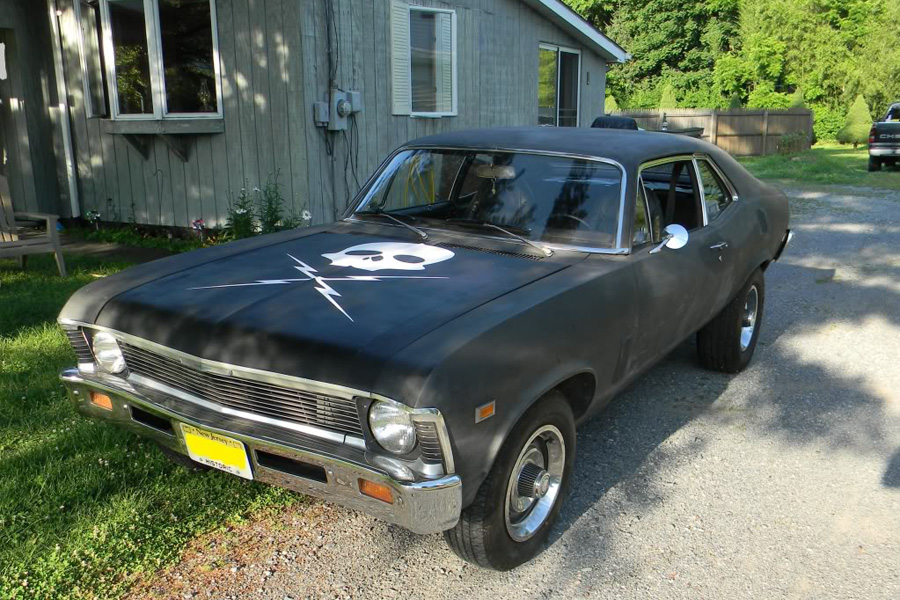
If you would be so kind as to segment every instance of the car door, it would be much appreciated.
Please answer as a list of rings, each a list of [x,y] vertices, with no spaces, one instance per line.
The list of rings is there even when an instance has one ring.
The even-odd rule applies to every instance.
[[[742,250],[749,247],[747,235],[752,229],[747,227],[742,206],[736,203],[737,195],[733,186],[711,159],[701,154],[695,157],[705,218],[706,239],[709,243],[709,248],[717,260],[711,264],[710,274],[713,279],[714,298],[706,313],[701,316],[703,323],[711,320],[732,297],[744,282],[736,280],[737,264],[748,257],[741,257]]]
[[[703,325],[718,300],[717,275],[721,269],[718,250],[711,248],[721,241],[717,231],[707,227],[698,174],[693,157],[687,156],[646,164],[641,170],[635,200],[635,221],[633,229],[632,260],[638,297],[638,318],[629,371],[641,370],[648,364],[667,352]],[[678,223],[687,229],[689,236],[686,245],[676,250],[663,246],[665,226]]]

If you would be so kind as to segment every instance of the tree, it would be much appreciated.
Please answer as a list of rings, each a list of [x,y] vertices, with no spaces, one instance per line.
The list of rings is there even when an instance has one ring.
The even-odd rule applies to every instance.
[[[611,67],[606,85],[621,105],[631,108],[657,108],[664,85],[670,84],[681,107],[725,108],[736,94],[743,103],[769,107],[794,105],[796,90],[801,88],[804,104],[815,111],[817,127],[820,116],[842,114],[860,93],[866,97],[871,111],[882,112],[889,102],[900,99],[900,47],[895,36],[900,18],[899,0],[564,0],[634,57],[629,62]]]
[[[669,109],[678,107],[674,89],[671,83],[666,83],[663,89],[658,108],[663,109]]]
[[[605,99],[604,113],[609,114],[620,109],[614,96],[608,95]]]
[[[860,143],[866,143],[868,139],[868,135],[873,121],[867,104],[864,97],[860,94],[856,99],[850,109],[847,115],[844,126],[838,134],[837,138],[840,143],[852,143],[855,150]]]
[[[802,90],[798,87],[794,92],[790,98],[789,108],[805,108],[805,103],[804,96]]]

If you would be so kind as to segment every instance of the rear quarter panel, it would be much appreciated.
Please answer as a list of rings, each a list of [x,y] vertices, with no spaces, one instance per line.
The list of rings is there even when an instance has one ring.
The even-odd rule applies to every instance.
[[[722,169],[735,187],[739,198],[735,206],[735,215],[740,221],[733,230],[738,232],[732,248],[737,254],[734,264],[735,272],[730,297],[742,287],[754,270],[769,263],[776,255],[789,227],[789,205],[787,196],[779,189],[756,178],[727,153],[716,148],[709,153]]]

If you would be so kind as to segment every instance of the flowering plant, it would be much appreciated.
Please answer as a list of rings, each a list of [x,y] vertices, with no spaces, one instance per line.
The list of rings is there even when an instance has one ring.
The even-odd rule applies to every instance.
[[[101,217],[101,213],[95,210],[90,210],[85,213],[85,217],[88,222],[94,225],[96,230],[99,230],[99,222]]]
[[[191,222],[192,229],[197,232],[200,238],[201,244],[204,242],[205,223],[203,219],[199,218]]]

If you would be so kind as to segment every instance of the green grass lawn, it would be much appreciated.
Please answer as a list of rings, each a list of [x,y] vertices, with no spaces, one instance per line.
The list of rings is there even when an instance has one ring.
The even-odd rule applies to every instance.
[[[850,145],[824,144],[817,144],[811,150],[795,154],[740,158],[740,162],[758,178],[787,183],[809,183],[851,185],[894,190],[900,190],[900,169],[884,167],[881,172],[871,173],[867,172],[868,153],[866,147],[862,146],[855,150]]]
[[[31,257],[27,271],[20,271],[12,260],[0,260],[0,598],[110,598],[127,588],[135,575],[175,561],[186,541],[199,533],[225,525],[261,508],[282,506],[298,497],[282,490],[245,481],[219,472],[192,474],[168,462],[153,444],[110,425],[80,417],[69,402],[57,377],[60,369],[74,364],[74,356],[55,320],[63,304],[74,291],[97,277],[125,268],[129,265],[69,255],[67,261],[71,275],[66,280],[58,277],[51,257]]]

